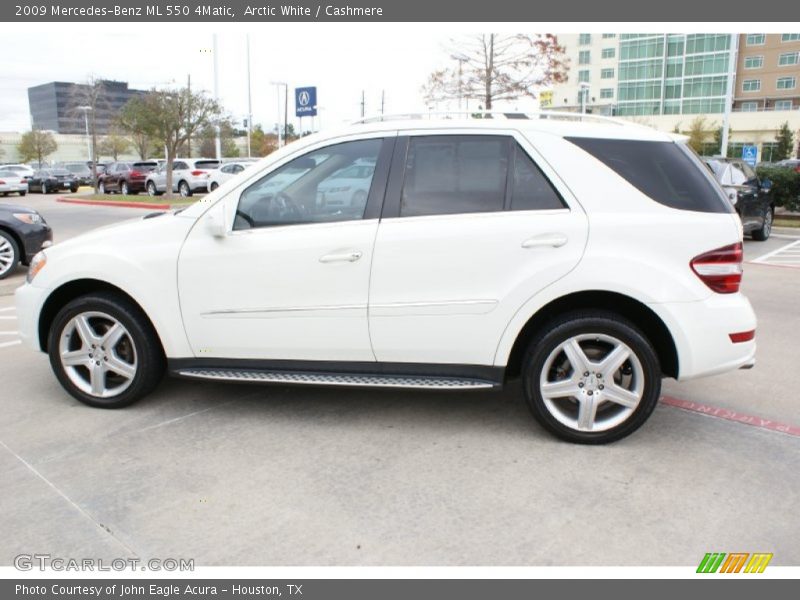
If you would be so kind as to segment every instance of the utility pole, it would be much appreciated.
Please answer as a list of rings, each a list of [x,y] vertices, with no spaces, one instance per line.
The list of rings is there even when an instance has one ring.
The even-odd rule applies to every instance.
[[[458,61],[458,79],[457,84],[458,106],[458,110],[461,111],[462,110],[463,88],[463,63],[469,59],[465,55],[461,54],[455,54],[451,55],[451,59]]]
[[[380,113],[383,117],[384,114],[385,104],[385,90],[382,90],[381,97],[381,106]]]
[[[361,105],[361,117],[364,118],[365,116],[365,92],[366,91],[362,90]]]
[[[191,76],[189,73],[187,76],[187,129],[188,131],[188,126],[191,119]],[[191,136],[190,133],[187,137],[187,158],[191,158]]]
[[[720,155],[726,158],[727,154],[729,136],[730,122],[733,100],[733,92],[734,88],[738,45],[738,34],[731,34],[730,37],[729,59],[725,101],[725,106],[722,129]]]
[[[250,53],[249,33],[246,36],[246,52],[247,74],[247,84],[248,106],[247,135],[247,146],[248,158],[251,158],[251,146],[252,124],[252,107],[251,84]]]
[[[286,143],[285,135],[287,127],[288,115],[288,84],[285,82],[275,81],[271,81],[270,84],[276,86],[277,108],[278,120],[277,124],[278,142],[278,147],[281,148]],[[285,90],[284,99],[285,99],[283,132],[281,127],[280,86],[284,86]]]
[[[213,69],[214,91],[214,101],[219,104],[218,66],[218,51],[217,36],[216,32],[213,36]],[[221,140],[219,119],[215,124],[215,143],[216,159],[221,160]]]
[[[284,142],[286,142],[288,133],[288,84],[284,83]]]

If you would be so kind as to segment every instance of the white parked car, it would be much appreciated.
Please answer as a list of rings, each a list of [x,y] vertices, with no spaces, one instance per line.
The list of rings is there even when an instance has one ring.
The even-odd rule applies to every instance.
[[[230,162],[222,164],[219,168],[211,172],[207,180],[207,189],[209,192],[214,190],[226,181],[250,167],[257,162],[256,160],[244,159],[243,160]]]
[[[181,158],[173,160],[173,177],[172,182],[173,192],[177,192],[183,197],[190,197],[193,193],[207,190],[207,182],[210,174],[219,167],[220,161],[215,159],[199,158],[188,159]],[[145,181],[145,189],[150,196],[155,196],[165,193],[167,185],[166,180],[167,174],[166,163],[161,163],[156,169],[148,174]]]
[[[756,317],[739,288],[742,275],[742,226],[720,187],[682,138],[640,126],[554,113],[545,119],[401,120],[368,121],[337,132],[309,136],[285,147],[184,210],[107,227],[58,244],[37,255],[16,297],[19,331],[33,347],[49,354],[56,377],[70,394],[93,407],[122,407],[153,391],[165,370],[179,377],[220,381],[361,386],[465,391],[495,388],[518,376],[533,415],[548,430],[571,442],[600,443],[621,439],[642,425],[657,405],[663,376],[686,380],[754,365]],[[320,203],[318,192],[352,165],[375,163],[365,205]]]
[[[33,176],[35,169],[28,165],[22,164],[6,164],[1,166],[0,165],[0,169],[13,171],[19,174],[22,178],[27,179]]]
[[[21,172],[0,167],[0,194],[7,196],[11,193],[15,193],[21,196],[25,196],[28,191],[28,184],[26,179]]]

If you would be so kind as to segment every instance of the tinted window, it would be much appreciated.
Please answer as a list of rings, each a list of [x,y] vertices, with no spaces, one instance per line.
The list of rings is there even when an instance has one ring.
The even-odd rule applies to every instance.
[[[15,178],[19,176],[16,172],[8,170],[0,170],[0,178],[4,177]]]
[[[503,211],[509,162],[509,138],[494,136],[430,136],[411,138],[408,149],[400,212],[400,216],[412,216]]]
[[[188,165],[185,162],[177,161],[173,163],[173,170],[183,170],[188,169]]]
[[[195,168],[198,169],[213,170],[219,168],[220,162],[216,160],[207,160],[203,161],[195,161]]]
[[[59,176],[67,176],[71,175],[71,173],[65,169],[55,169],[51,171],[52,175]]]
[[[608,166],[644,194],[659,203],[677,209],[716,213],[730,212],[734,210],[710,179],[710,175],[696,156],[685,145],[671,142],[666,142],[581,138],[566,138]]]
[[[521,147],[515,145],[511,206],[511,210],[527,210],[558,209],[566,207],[561,198],[533,161]]]
[[[233,229],[308,223],[316,223],[355,220],[363,218],[373,176],[356,181],[343,181],[339,176],[340,171],[354,165],[375,165],[383,143],[382,139],[374,139],[342,143],[312,152],[287,163],[254,183],[245,190],[240,199]]]

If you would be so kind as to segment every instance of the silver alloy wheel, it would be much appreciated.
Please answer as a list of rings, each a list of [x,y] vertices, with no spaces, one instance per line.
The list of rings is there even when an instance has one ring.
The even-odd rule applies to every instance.
[[[577,431],[590,432],[606,431],[623,423],[633,414],[643,397],[645,382],[644,370],[637,356],[630,347],[615,337],[604,334],[582,334],[570,338],[557,346],[546,359],[540,377],[540,392],[545,406],[552,416],[562,424]]]
[[[149,196],[156,196],[156,187],[155,185],[152,181],[147,183],[147,191]]]
[[[12,247],[11,242],[4,237],[0,236],[0,275],[3,275],[9,271],[14,266],[15,258],[14,248]]]
[[[128,195],[129,191],[128,186],[126,182],[123,182],[121,188],[121,193],[124,195]]]
[[[189,188],[187,183],[182,181],[179,185],[179,190],[180,196],[184,197],[188,197],[189,195]]]
[[[771,230],[773,219],[773,215],[772,210],[768,208],[764,216],[763,230],[765,237],[769,237]]]
[[[105,194],[105,187],[104,182],[100,182],[98,185],[98,193],[101,194]]]
[[[78,314],[72,318],[62,330],[59,343],[59,356],[65,372],[72,383],[85,394],[100,398],[112,398],[124,392],[131,384],[137,372],[138,361],[135,346],[128,330],[115,318],[98,310]]]

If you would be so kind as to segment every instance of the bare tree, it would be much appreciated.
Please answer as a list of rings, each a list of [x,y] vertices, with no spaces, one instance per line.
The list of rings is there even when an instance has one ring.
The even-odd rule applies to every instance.
[[[165,147],[167,155],[166,194],[171,197],[173,180],[172,165],[179,148],[193,136],[219,119],[222,112],[220,106],[203,92],[193,92],[187,88],[175,90],[153,90],[142,97],[140,130]]]
[[[110,155],[114,161],[117,161],[120,154],[127,152],[130,148],[131,144],[130,140],[116,132],[113,132],[103,138],[98,147],[98,154],[103,154]]]
[[[447,49],[452,65],[431,73],[423,91],[426,101],[433,102],[449,99],[476,99],[482,102],[484,110],[490,110],[495,102],[535,96],[537,88],[566,80],[566,61],[563,48],[553,34],[502,34],[488,33],[451,40]]]
[[[97,166],[97,156],[98,148],[97,131],[98,111],[110,112],[111,106],[104,80],[91,74],[84,84],[74,86],[69,101],[70,113],[74,115],[81,115],[88,119],[89,129],[91,140],[91,157],[94,189],[97,190],[98,183]]]

